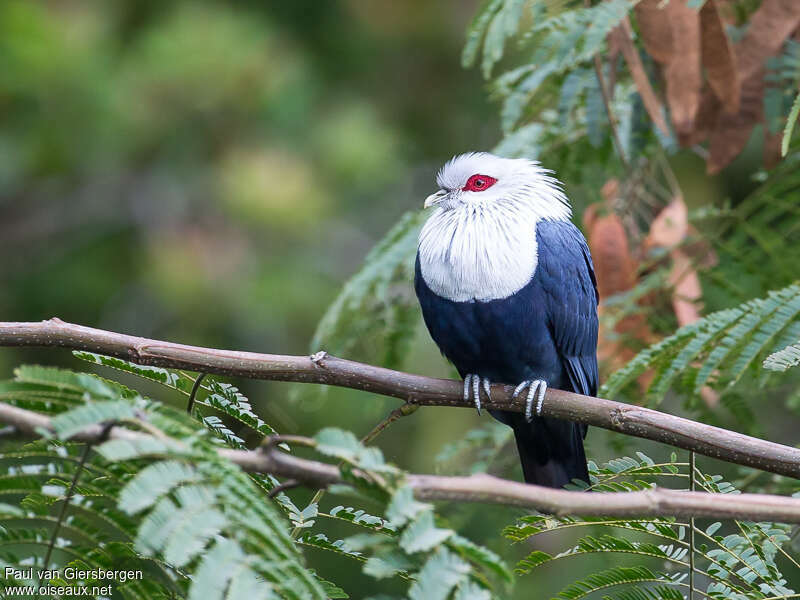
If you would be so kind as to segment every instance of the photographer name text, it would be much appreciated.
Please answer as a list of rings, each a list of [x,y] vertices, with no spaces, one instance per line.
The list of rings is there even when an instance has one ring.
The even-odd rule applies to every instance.
[[[32,568],[20,569],[6,566],[4,570],[5,579],[12,578],[18,580],[31,580],[35,578],[41,581],[50,581],[58,579],[66,581],[89,581],[110,580],[122,583],[131,580],[141,580],[143,575],[141,570],[128,570],[80,569],[69,567],[62,569],[36,569]]]

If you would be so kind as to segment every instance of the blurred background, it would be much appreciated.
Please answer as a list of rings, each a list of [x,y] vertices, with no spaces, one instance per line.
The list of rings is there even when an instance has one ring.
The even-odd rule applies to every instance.
[[[502,139],[497,109],[479,72],[459,66],[465,30],[476,8],[477,0],[415,1],[372,0],[240,2],[3,0],[0,9],[0,317],[6,321],[34,321],[52,317],[115,331],[198,345],[287,354],[307,354],[319,319],[372,247],[406,211],[417,210],[434,187],[435,171],[455,153],[494,147]],[[329,424],[363,435],[398,402],[351,391],[299,392],[288,384],[236,381],[266,420],[282,433],[311,434]],[[470,411],[424,409],[392,426],[378,441],[389,459],[411,471],[434,472],[442,446],[482,422]],[[761,157],[757,146],[717,177],[706,177],[703,160],[686,150],[671,159],[689,207],[743,197],[758,183],[742,177]],[[520,511],[493,511],[492,519],[483,519],[479,508],[454,507],[446,513],[454,526],[500,550],[508,545],[495,534]],[[0,372],[7,379],[22,361],[86,368],[62,350],[2,349]],[[444,377],[452,373],[419,326],[407,370]],[[590,201],[599,200],[607,174],[600,170],[565,179],[579,215]],[[341,568],[337,583],[377,584],[361,576],[357,564],[309,551],[309,561],[324,575]],[[591,432],[589,454],[601,461],[615,455],[606,432]],[[790,423],[770,420],[777,440]],[[714,287],[708,287],[706,300],[715,308]],[[517,596],[531,597],[522,581]],[[662,330],[674,330],[673,319]]]
[[[314,1],[268,2],[54,1],[4,0],[0,7],[0,317],[8,321],[33,321],[52,317],[116,331],[192,344],[286,354],[306,354],[318,320],[371,248],[405,211],[418,208],[433,188],[436,169],[455,152],[494,146],[500,137],[495,108],[489,102],[481,74],[459,67],[464,34],[477,2]],[[290,385],[240,381],[259,413],[281,432],[312,434],[327,423],[365,432],[397,403],[364,394],[289,402]],[[386,437],[388,455],[407,468],[428,468],[443,439],[435,435],[434,419],[413,419],[410,445],[405,433]],[[86,368],[65,350],[5,349],[0,354],[0,372],[5,379],[23,361]],[[334,556],[326,558],[357,576],[359,568]],[[443,361],[431,368],[447,373]]]
[[[373,244],[406,209],[417,208],[432,187],[437,164],[456,151],[495,144],[499,133],[479,75],[457,66],[464,29],[475,7],[472,2],[194,2],[60,1],[46,2],[9,1],[0,4],[0,243],[3,257],[0,308],[4,319],[32,320],[57,315],[66,320],[193,343],[291,353],[304,352],[321,313]],[[6,370],[19,359],[6,351],[0,359]]]

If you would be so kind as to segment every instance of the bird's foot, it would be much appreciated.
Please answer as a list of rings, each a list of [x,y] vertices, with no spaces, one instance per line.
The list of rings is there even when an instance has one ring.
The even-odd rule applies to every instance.
[[[525,388],[529,388],[526,400],[525,409],[525,417],[528,422],[532,420],[534,404],[534,398],[536,399],[535,416],[540,416],[543,401],[547,387],[547,383],[543,380],[538,379],[536,380],[528,380],[524,381],[518,385],[512,395],[515,399]]]
[[[480,388],[482,386],[488,399],[491,399],[490,388],[490,382],[488,378],[482,378],[476,374],[467,374],[464,379],[464,400],[467,401],[470,399],[470,390],[471,388],[473,401],[479,416],[481,413]]]

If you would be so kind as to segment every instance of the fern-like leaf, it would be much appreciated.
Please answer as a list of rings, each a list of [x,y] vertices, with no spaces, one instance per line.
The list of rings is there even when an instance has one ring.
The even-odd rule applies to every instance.
[[[771,292],[766,297],[749,301],[736,308],[720,311],[682,328],[678,332],[643,351],[608,379],[600,392],[607,397],[615,397],[634,379],[649,369],[655,370],[655,376],[648,390],[648,398],[652,404],[658,403],[670,389],[676,388],[684,393],[697,394],[704,385],[729,386],[739,381],[746,370],[756,363],[757,358],[775,350],[782,339],[781,334],[800,320],[800,284],[793,284],[785,288]],[[692,374],[678,379],[680,373]]]
[[[769,355],[764,361],[763,366],[768,369],[776,371],[785,371],[800,364],[800,342],[784,347],[780,350]]]

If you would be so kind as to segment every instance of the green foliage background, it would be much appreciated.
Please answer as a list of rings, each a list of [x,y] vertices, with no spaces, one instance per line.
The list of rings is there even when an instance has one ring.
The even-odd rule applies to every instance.
[[[617,159],[590,59],[633,3],[611,0],[589,10],[571,1],[404,2],[363,0],[276,2],[6,1],[0,4],[0,310],[2,320],[37,320],[51,316],[118,331],[203,345],[295,354],[321,350],[441,377],[452,373],[422,329],[409,281],[421,200],[433,189],[435,169],[454,153],[478,148],[539,158],[563,180],[579,216],[610,177],[627,175]],[[89,515],[105,515],[104,528],[76,515],[70,525],[111,549],[82,555],[90,564],[134,559],[146,568],[152,587],[131,586],[126,598],[188,593],[188,582],[162,563],[210,572],[214,563],[243,565],[236,595],[259,594],[265,578],[284,596],[340,593],[301,567],[301,561],[357,598],[382,593],[480,598],[486,584],[501,596],[577,598],[615,583],[646,582],[612,598],[674,598],[684,584],[688,524],[665,519],[621,524],[541,517],[518,510],[444,504],[435,511],[408,498],[397,473],[486,471],[519,477],[508,430],[466,411],[427,408],[396,422],[379,439],[379,456],[355,443],[397,403],[357,392],[268,383],[205,381],[200,397],[205,431],[180,412],[194,377],[57,351],[3,349],[0,360],[4,380],[20,363],[46,363],[96,371],[121,382],[26,366],[0,388],[0,396],[26,407],[63,415],[62,429],[130,414],[131,404],[189,445],[158,461],[159,448],[105,447],[92,461],[75,506],[96,502]],[[640,399],[631,381],[647,365],[660,369],[645,398],[651,405],[795,445],[800,396],[796,379],[797,347],[763,359],[800,339],[796,254],[799,231],[797,149],[770,174],[761,169],[757,142],[720,176],[706,177],[702,159],[652,132],[629,80],[621,78],[611,104],[620,122],[624,152],[633,163],[667,155],[697,225],[715,249],[720,262],[702,275],[707,320],[667,338],[610,379],[605,390],[614,397]],[[775,524],[697,523],[698,550],[710,598],[764,598],[800,588],[791,529]],[[315,436],[315,451],[353,465],[367,463],[395,483],[379,491],[360,481],[361,496],[332,493],[317,507],[302,488],[266,503],[274,479],[245,477],[212,456],[217,439],[238,448],[256,443],[272,430]],[[30,462],[29,474],[9,473],[1,513],[7,525],[2,543],[11,548],[42,546],[82,449],[70,444],[38,442],[24,448],[15,440],[3,442],[2,465]],[[640,489],[652,482],[686,487],[688,462],[666,448],[592,430],[587,445],[596,486],[601,490]],[[710,491],[797,491],[794,483],[701,459],[697,480]],[[789,43],[777,69],[788,91],[798,87],[797,45]],[[170,512],[181,522],[179,544],[155,535]],[[721,392],[720,408],[710,411],[695,394],[703,382]],[[674,334],[675,319],[655,312],[647,315],[659,333]],[[576,561],[583,566],[568,579],[553,561]],[[278,543],[250,564],[266,537]],[[511,592],[508,565],[516,565],[517,583]],[[79,407],[83,393],[92,399],[91,410]]]

